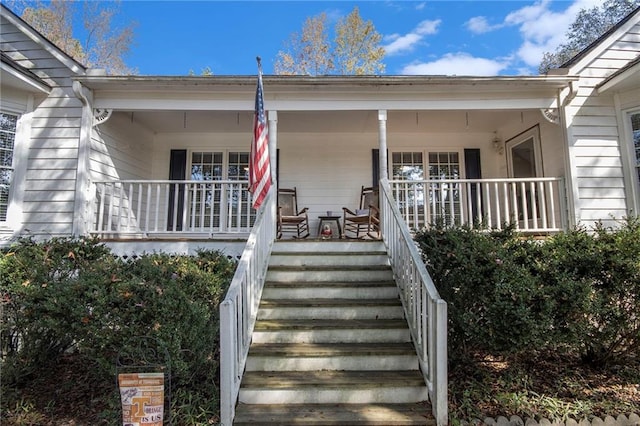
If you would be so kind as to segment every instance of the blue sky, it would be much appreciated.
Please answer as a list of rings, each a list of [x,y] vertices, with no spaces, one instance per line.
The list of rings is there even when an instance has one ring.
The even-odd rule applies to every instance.
[[[215,75],[254,75],[256,71],[255,56],[261,56],[265,74],[273,74],[273,66],[278,54],[292,33],[300,31],[306,18],[325,12],[332,28],[335,22],[349,13],[357,6],[363,19],[371,21],[382,36],[385,52],[386,75],[432,74],[449,75],[535,75],[543,52],[552,51],[563,41],[567,29],[580,9],[602,3],[602,0],[476,1],[397,1],[389,0],[352,2],[348,1],[166,1],[122,0],[120,17],[124,21],[137,21],[135,41],[132,52],[125,61],[142,75],[185,75],[192,71],[198,75],[208,66]]]

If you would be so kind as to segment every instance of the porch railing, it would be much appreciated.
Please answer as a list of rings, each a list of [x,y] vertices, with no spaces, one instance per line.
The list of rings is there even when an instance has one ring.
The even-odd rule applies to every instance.
[[[102,236],[121,235],[183,234],[190,233],[212,235],[216,233],[250,233],[255,219],[255,212],[251,207],[247,181],[216,180],[202,181],[186,180],[182,181],[164,180],[121,180],[117,181],[95,181],[95,198],[92,233]]]
[[[410,229],[418,229],[437,223],[447,226],[452,225],[481,225],[490,229],[501,229],[508,225],[513,225],[519,232],[537,233],[558,232],[567,228],[566,197],[563,178],[547,178],[472,179],[441,179],[414,181],[394,180],[389,182],[400,212]]]
[[[248,353],[267,270],[269,260],[276,233],[275,221],[276,209],[275,204],[274,187],[272,187],[266,200],[264,208],[260,209],[253,228],[251,232],[226,296],[220,307],[220,371],[221,425],[230,426],[235,415],[235,406]]]
[[[380,186],[380,199],[382,235],[389,254],[392,267],[412,337],[420,362],[422,372],[429,391],[432,410],[438,425],[446,425],[448,418],[447,393],[447,304],[440,296],[422,260],[415,243],[400,213],[389,187],[389,181],[382,179]]]

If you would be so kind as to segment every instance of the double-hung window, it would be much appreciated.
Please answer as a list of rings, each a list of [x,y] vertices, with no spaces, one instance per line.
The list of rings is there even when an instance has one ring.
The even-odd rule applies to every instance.
[[[0,112],[0,222],[5,222],[7,219],[12,181],[14,173],[13,161],[16,130],[18,116],[2,112]]]
[[[630,114],[631,127],[633,142],[634,144],[636,177],[638,179],[636,183],[640,185],[640,111]]]

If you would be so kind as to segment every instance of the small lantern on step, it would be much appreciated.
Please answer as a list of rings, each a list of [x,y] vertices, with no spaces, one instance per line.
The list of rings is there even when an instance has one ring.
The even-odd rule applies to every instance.
[[[322,229],[321,232],[321,237],[323,240],[332,238],[332,230],[329,224],[324,224]]]

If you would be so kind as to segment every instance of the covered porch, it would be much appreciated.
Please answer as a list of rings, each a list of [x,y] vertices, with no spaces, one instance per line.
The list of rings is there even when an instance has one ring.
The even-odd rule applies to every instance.
[[[571,93],[570,77],[511,78],[402,77],[348,78],[265,77],[265,106],[268,112],[274,178],[280,188],[297,188],[299,208],[307,206],[313,238],[320,217],[330,211],[342,214],[342,207],[357,208],[361,186],[375,185],[385,175],[400,212],[411,230],[435,223],[484,226],[498,229],[511,224],[524,233],[554,233],[571,225],[570,194],[565,188],[567,153],[558,105]],[[91,112],[94,123],[87,135],[85,220],[79,225],[87,233],[107,239],[143,240],[156,238],[209,239],[247,238],[255,219],[247,188],[247,168],[253,116],[254,77],[138,78],[84,77],[81,84],[92,93]]]

